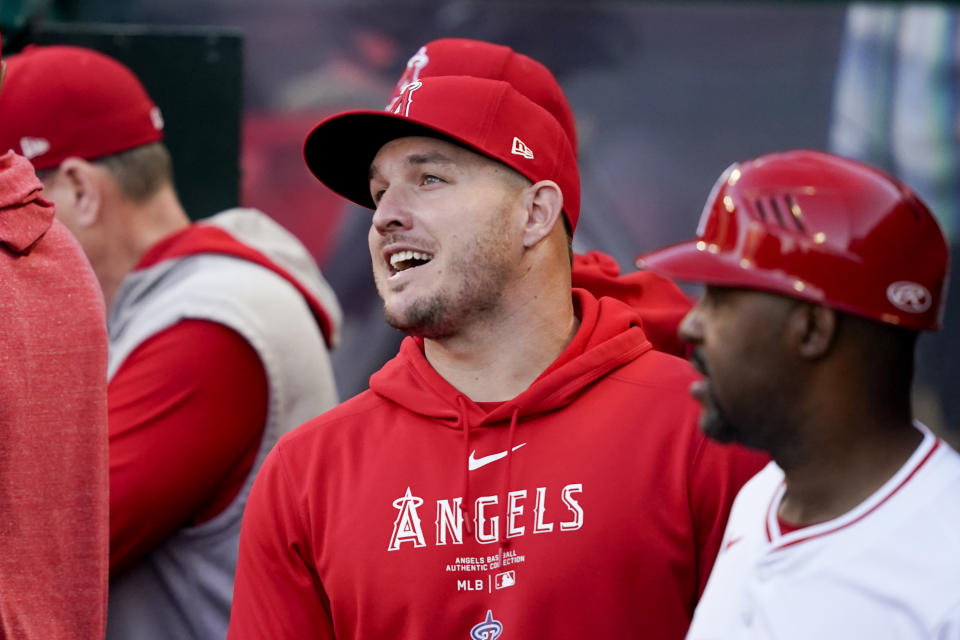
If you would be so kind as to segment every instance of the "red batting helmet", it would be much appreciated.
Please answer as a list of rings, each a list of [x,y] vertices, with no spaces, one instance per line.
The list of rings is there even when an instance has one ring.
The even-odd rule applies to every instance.
[[[940,227],[931,212],[906,185],[867,165],[826,153],[802,150],[764,156],[731,166],[715,184],[702,213],[695,240],[639,256],[636,264],[681,280],[698,281],[708,284],[764,290],[802,299],[881,322],[917,330],[940,329],[948,261],[948,249]]]

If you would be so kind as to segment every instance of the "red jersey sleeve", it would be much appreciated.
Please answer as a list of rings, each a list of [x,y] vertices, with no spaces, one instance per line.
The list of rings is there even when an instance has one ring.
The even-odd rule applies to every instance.
[[[200,320],[184,320],[148,339],[131,353],[111,380],[108,390],[110,474],[110,575],[120,572],[180,528],[209,520],[223,510],[237,494],[255,461],[266,419],[268,388],[265,371],[255,351],[239,334],[221,324]]]
[[[768,454],[737,445],[721,444],[700,434],[694,462],[690,467],[688,480],[690,507],[692,515],[696,548],[697,592],[698,599],[702,594],[719,550],[732,504],[741,487],[770,461]]]
[[[227,640],[300,640],[306,638],[317,640],[334,640],[334,635],[328,600],[311,560],[313,556],[298,500],[304,493],[303,487],[296,491],[285,472],[281,447],[278,446],[268,455],[257,476],[245,510],[240,539],[239,557]]]

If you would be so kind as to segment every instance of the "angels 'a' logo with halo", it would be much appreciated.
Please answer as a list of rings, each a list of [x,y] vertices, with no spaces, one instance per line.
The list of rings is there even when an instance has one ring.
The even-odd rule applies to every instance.
[[[413,103],[413,93],[422,86],[422,81],[416,81],[404,87],[393,109],[393,113],[397,115],[401,115],[408,118],[410,114],[410,109]]]
[[[429,64],[429,59],[426,46],[422,46],[408,61],[404,73],[398,81],[395,87],[393,97],[384,110],[393,113],[404,89],[409,85],[419,81],[420,71]]]
[[[496,640],[502,634],[503,626],[498,620],[493,619],[492,610],[488,610],[485,620],[475,625],[471,628],[470,635],[471,640]]]

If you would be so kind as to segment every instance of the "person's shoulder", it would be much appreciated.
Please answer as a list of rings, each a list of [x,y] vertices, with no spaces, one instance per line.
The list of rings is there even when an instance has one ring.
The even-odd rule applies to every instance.
[[[628,363],[612,372],[610,376],[620,381],[640,386],[668,390],[688,392],[690,385],[698,376],[688,361],[667,353],[654,349],[650,349]]]
[[[382,412],[388,404],[381,396],[367,389],[347,400],[302,424],[283,436],[277,446],[287,451],[296,451],[315,446],[331,439],[352,437],[376,419],[376,414]]]

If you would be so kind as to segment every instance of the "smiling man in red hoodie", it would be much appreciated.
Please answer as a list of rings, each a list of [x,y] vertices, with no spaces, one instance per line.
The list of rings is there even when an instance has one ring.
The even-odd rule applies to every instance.
[[[477,40],[458,38],[441,38],[422,45],[408,61],[387,104],[388,111],[395,104],[406,86],[421,79],[432,77],[458,75],[505,81],[527,98],[548,111],[557,121],[567,138],[575,157],[578,153],[578,138],[574,113],[557,80],[549,69],[539,61],[503,45]],[[638,312],[646,336],[657,350],[685,357],[688,350],[677,334],[680,322],[693,305],[675,283],[659,274],[641,270],[622,275],[616,261],[610,255],[594,250],[585,254],[573,253],[572,286],[586,289],[596,297],[611,296],[628,303]]]
[[[687,363],[652,349],[634,309],[619,301],[571,288],[570,238],[579,217],[579,181],[574,151],[556,118],[503,81],[446,75],[414,81],[405,87],[390,112],[346,112],[319,123],[304,145],[307,164],[321,181],[343,196],[374,210],[368,239],[374,275],[388,322],[409,334],[397,356],[371,377],[371,388],[283,438],[262,467],[245,514],[229,638],[559,638],[682,638],[715,557],[733,494],[765,461],[760,455],[708,442],[696,427],[698,407],[688,393],[694,374]]]

